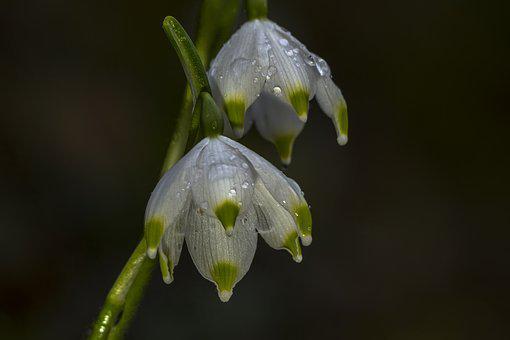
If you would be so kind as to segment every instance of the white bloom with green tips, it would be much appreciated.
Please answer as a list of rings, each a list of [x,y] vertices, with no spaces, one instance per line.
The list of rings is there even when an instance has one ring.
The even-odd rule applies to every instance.
[[[145,235],[147,242],[147,253],[150,258],[159,257],[163,280],[167,283],[173,282],[173,269],[178,263],[184,239],[198,271],[206,278],[215,283],[221,300],[228,301],[235,285],[248,271],[255,253],[258,233],[273,248],[287,250],[296,262],[302,262],[301,242],[304,246],[311,244],[311,217],[308,205],[299,186],[259,155],[227,137],[219,136],[204,139],[163,176],[152,194],[147,207],[145,221]]]
[[[290,125],[295,134],[291,144],[301,129],[295,129],[298,125],[288,112],[292,112],[302,123],[306,122],[309,109],[309,101],[315,96],[324,112],[332,119],[336,129],[338,143],[343,146],[347,141],[347,108],[341,92],[332,80],[329,66],[323,59],[312,53],[286,30],[268,19],[257,19],[246,22],[222,48],[211,64],[209,75],[215,100],[223,107],[236,137],[242,137],[250,127],[245,122],[246,113],[249,107],[260,101],[267,101],[268,95],[288,105],[290,109],[271,112],[271,116],[280,116],[276,118],[271,117],[272,124]],[[281,154],[281,149],[275,141],[287,137],[287,132],[272,131],[268,137],[266,128],[256,126],[264,137],[276,145],[284,162],[287,157]],[[253,121],[261,120],[258,115],[268,116],[261,109],[251,111]],[[258,108],[268,107],[265,103]]]

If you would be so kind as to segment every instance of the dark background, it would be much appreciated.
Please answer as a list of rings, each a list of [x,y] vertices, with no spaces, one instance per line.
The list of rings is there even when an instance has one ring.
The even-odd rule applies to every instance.
[[[349,105],[350,137],[347,147],[338,147],[331,122],[314,102],[307,126],[297,142],[293,163],[286,173],[300,183],[314,212],[314,244],[304,250],[304,262],[296,265],[285,252],[272,250],[261,241],[250,272],[238,285],[229,304],[220,303],[213,285],[201,277],[184,249],[174,283],[167,288],[156,271],[129,334],[129,339],[317,339],[503,339],[506,332],[509,278],[509,122],[509,4],[492,1],[434,0],[424,1],[286,1],[270,1],[270,18],[285,27],[329,63]],[[162,32],[161,21],[167,15],[175,15],[193,35],[200,1],[77,1],[49,0],[1,2],[1,47],[0,186],[0,339],[77,339],[85,337],[113,281],[139,239],[147,199],[157,180],[174,115],[178,109],[185,79],[176,56]],[[274,148],[253,130],[243,142],[272,161],[277,161]]]

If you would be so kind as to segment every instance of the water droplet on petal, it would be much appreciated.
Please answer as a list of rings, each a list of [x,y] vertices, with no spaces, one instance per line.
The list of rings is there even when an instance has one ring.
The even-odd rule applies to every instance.
[[[249,187],[250,183],[248,181],[244,181],[241,186],[243,189],[247,189]]]
[[[237,192],[235,188],[232,188],[229,190],[229,194],[228,192],[229,197],[233,197],[237,195]]]
[[[305,60],[306,64],[310,66],[315,66],[315,62],[314,58],[310,53]]]
[[[321,76],[330,75],[330,69],[327,63],[324,59],[320,58],[319,57],[316,63],[316,67],[318,71]]]
[[[280,87],[276,86],[274,87],[273,88],[273,94],[277,96],[281,95],[282,90],[281,89]]]
[[[284,46],[288,46],[288,40],[284,38],[283,38],[279,39],[279,41],[280,45]]]
[[[273,75],[277,72],[277,68],[274,66],[272,65],[268,67],[266,74],[266,80],[270,80]]]

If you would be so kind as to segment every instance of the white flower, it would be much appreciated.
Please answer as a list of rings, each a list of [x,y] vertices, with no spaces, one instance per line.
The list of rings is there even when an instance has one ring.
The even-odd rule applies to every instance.
[[[148,247],[147,254],[152,259],[158,254],[164,281],[169,284],[173,279],[173,269],[177,265],[184,240],[199,272],[207,279],[215,283],[221,300],[228,301],[234,286],[248,271],[256,249],[257,231],[272,248],[289,250],[296,262],[301,262],[302,256],[299,238],[304,246],[312,242],[310,211],[299,186],[259,155],[227,137],[221,136],[204,139],[163,176],[150,197],[145,216],[145,235]]]
[[[240,28],[222,48],[211,64],[209,75],[215,99],[224,109],[235,135],[239,137],[246,133],[249,127],[244,125],[245,113],[252,104],[261,101],[267,102],[248,112],[256,123],[257,127],[263,136],[276,144],[273,140],[282,139],[288,131],[276,131],[275,129],[270,133],[271,137],[267,137],[267,129],[260,127],[259,120],[267,120],[268,97],[276,98],[290,106],[280,111],[273,110],[271,116],[282,115],[278,118],[270,117],[272,124],[291,125],[293,132],[290,144],[286,149],[292,149],[292,142],[302,129],[288,113],[292,110],[303,123],[307,118],[309,102],[315,95],[322,110],[332,119],[337,131],[337,142],[343,146],[347,141],[347,109],[345,101],[339,88],[333,83],[329,66],[323,59],[312,53],[301,43],[288,32],[270,20],[250,20]]]

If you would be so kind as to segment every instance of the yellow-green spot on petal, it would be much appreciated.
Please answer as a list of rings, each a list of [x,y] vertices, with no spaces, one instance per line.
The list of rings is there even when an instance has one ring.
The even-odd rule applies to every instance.
[[[233,229],[240,209],[238,204],[231,200],[225,200],[214,209],[215,214],[222,224],[228,236],[232,235]]]
[[[346,102],[342,99],[339,104],[336,116],[334,117],[336,130],[338,135],[337,140],[338,144],[343,146],[347,143],[348,139],[348,118],[347,107]]]
[[[298,235],[296,231],[291,231],[287,236],[283,244],[283,248],[284,248],[290,252],[295,262],[300,263],[302,260],[302,254]]]
[[[301,121],[306,122],[308,113],[309,101],[309,94],[307,90],[300,88],[289,91],[289,99],[291,104],[297,113],[297,114]]]
[[[157,249],[163,235],[164,229],[164,222],[162,218],[150,218],[145,224],[145,237],[147,245],[147,254],[149,258],[153,259],[156,257]]]
[[[160,250],[159,255],[159,260],[160,268],[163,279],[163,281],[167,284],[169,284],[174,280],[173,273],[174,266],[172,261],[165,256]]]
[[[310,209],[306,203],[303,203],[293,208],[294,218],[298,227],[303,245],[306,246],[310,245],[312,241],[312,219]]]
[[[226,113],[233,131],[239,137],[243,135],[244,129],[244,117],[246,109],[246,105],[245,100],[237,96],[232,98],[226,98],[224,102],[224,109]]]
[[[276,137],[273,142],[279,154],[281,161],[284,165],[289,165],[291,161],[293,146],[295,140],[295,136],[293,135],[285,135],[277,137]]]
[[[227,302],[230,298],[232,294],[232,290],[237,278],[238,271],[238,267],[234,264],[230,262],[226,261],[221,261],[213,265],[211,272],[211,276],[217,287],[219,297],[222,302]]]

